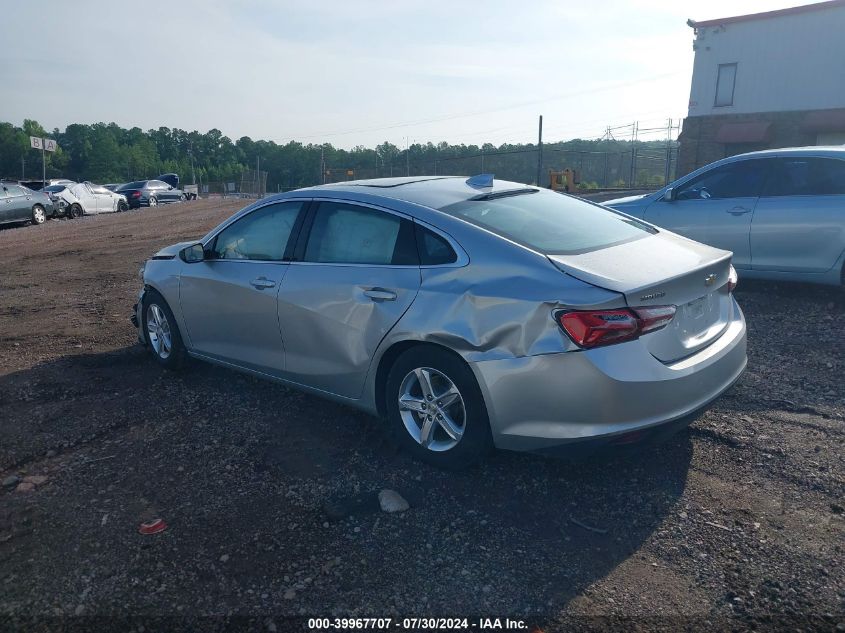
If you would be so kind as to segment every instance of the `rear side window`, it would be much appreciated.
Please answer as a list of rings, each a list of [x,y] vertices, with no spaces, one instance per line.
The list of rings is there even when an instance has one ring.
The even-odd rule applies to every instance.
[[[572,254],[591,251],[646,237],[655,231],[649,226],[609,209],[560,194],[533,190],[522,190],[519,194],[487,198],[470,199],[444,207],[440,210],[471,222],[502,236],[542,252],[552,254]]]
[[[284,259],[285,250],[295,223],[303,204],[301,201],[269,205],[253,212],[235,222],[219,233],[212,248],[214,258],[224,260],[245,260],[280,261]]]
[[[845,161],[835,159],[819,158],[796,157],[777,159],[762,195],[775,197],[786,196],[811,195],[834,195],[845,194]]]
[[[426,228],[419,225],[415,225],[417,246],[419,253],[420,264],[424,266],[439,265],[453,263],[457,261],[457,256],[452,247],[446,239]]]
[[[717,167],[680,186],[674,195],[677,200],[710,199],[721,199],[758,196],[772,161],[770,158],[759,160],[744,160]]]
[[[306,246],[304,260],[311,262],[347,264],[392,265],[412,265],[417,263],[412,222],[395,215],[366,207],[345,203],[321,202],[316,213]]]

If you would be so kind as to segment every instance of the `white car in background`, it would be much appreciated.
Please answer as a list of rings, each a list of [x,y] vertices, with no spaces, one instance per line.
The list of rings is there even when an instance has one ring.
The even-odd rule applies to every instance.
[[[70,218],[76,218],[82,215],[124,211],[128,210],[129,206],[126,197],[121,194],[110,191],[101,185],[94,184],[89,182],[83,182],[66,186],[59,191],[50,194],[59,199],[58,205],[62,208],[59,212]]]

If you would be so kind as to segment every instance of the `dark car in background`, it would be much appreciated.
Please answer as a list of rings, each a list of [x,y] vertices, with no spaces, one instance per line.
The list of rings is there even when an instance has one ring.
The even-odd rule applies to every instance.
[[[196,184],[192,184],[180,185],[180,179],[178,174],[174,173],[166,173],[158,176],[157,179],[167,183],[177,189],[181,189],[184,195],[184,200],[196,200],[198,197],[198,188]]]
[[[49,216],[54,214],[54,205],[48,194],[34,191],[20,184],[8,182],[0,182],[0,224],[30,221],[34,224],[43,224]]]
[[[163,203],[182,202],[186,197],[182,190],[160,180],[143,180],[127,183],[119,187],[115,192],[125,195],[130,208],[139,208],[143,206],[153,207]]]

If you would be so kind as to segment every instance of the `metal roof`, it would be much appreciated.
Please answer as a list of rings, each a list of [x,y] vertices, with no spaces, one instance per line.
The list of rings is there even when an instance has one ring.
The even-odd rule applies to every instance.
[[[777,10],[768,11],[759,13],[736,16],[700,21],[688,20],[687,23],[690,27],[695,28],[726,25],[727,24],[792,15],[845,6],[845,0],[828,0],[828,1]]]

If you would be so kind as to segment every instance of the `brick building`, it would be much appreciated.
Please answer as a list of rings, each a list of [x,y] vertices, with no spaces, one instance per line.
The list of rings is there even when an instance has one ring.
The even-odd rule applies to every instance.
[[[698,167],[727,156],[760,149],[795,146],[845,144],[845,0],[830,1],[763,13],[688,23],[694,30],[695,57],[688,114],[680,136],[678,175],[686,174]]]

